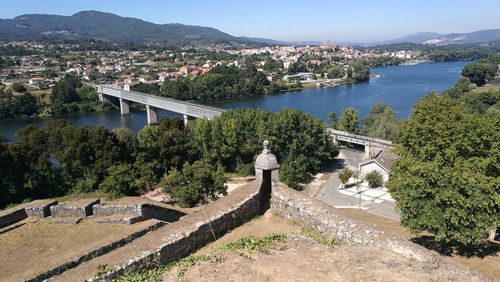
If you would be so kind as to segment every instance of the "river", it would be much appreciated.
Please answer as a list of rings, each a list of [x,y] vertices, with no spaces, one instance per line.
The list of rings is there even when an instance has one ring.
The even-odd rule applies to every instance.
[[[419,98],[432,91],[442,91],[453,86],[459,78],[461,70],[468,62],[446,62],[444,63],[426,63],[414,65],[405,65],[371,68],[372,76],[368,82],[358,83],[333,87],[307,89],[296,92],[289,92],[277,95],[239,101],[221,102],[217,106],[228,108],[242,108],[267,109],[273,111],[278,111],[284,108],[296,108],[309,113],[326,121],[328,112],[335,110],[339,116],[344,108],[353,107],[359,110],[362,117],[366,116],[369,112],[371,105],[378,102],[386,102],[396,110],[398,119],[403,119],[409,116],[413,105]],[[120,112],[101,112],[82,115],[73,115],[66,118],[76,125],[102,125],[108,128],[127,127],[135,131],[141,129],[146,123],[146,115],[144,111],[133,112],[128,116],[120,116]],[[13,141],[16,130],[31,124],[41,126],[45,123],[43,119],[16,119],[14,120],[0,120],[0,134]],[[175,114],[160,110],[159,116],[175,116]]]

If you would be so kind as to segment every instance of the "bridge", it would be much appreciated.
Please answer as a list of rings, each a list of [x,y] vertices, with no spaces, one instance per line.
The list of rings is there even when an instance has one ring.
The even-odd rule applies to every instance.
[[[183,115],[184,122],[186,125],[189,117],[210,119],[221,114],[225,109],[214,107],[172,99],[138,92],[124,90],[119,88],[101,85],[97,85],[97,91],[99,98],[102,102],[111,102],[109,97],[113,97],[118,98],[120,107],[121,115],[127,115],[130,113],[129,104],[131,102],[142,104],[146,106],[148,124],[158,123],[158,109],[161,109],[181,114]]]
[[[391,141],[354,134],[344,131],[337,130],[329,128],[330,134],[334,140],[338,145],[349,145],[354,144],[360,146],[358,147],[363,147],[366,159],[371,157],[370,153],[373,148],[376,149],[393,148],[394,144]]]

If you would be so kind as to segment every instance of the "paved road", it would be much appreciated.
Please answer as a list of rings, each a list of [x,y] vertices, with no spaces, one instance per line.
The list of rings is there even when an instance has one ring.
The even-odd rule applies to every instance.
[[[336,170],[325,184],[316,198],[332,206],[339,207],[348,207],[359,208],[359,195],[351,196],[343,194],[339,192],[340,182],[338,178],[338,170],[347,165],[351,169],[357,169],[357,163],[364,161],[363,155],[364,154],[348,150],[342,149],[338,159],[339,159]],[[381,203],[375,203],[374,201],[361,199],[361,207],[368,212],[394,220],[400,220],[399,216],[395,211],[394,203],[389,201],[384,201]]]

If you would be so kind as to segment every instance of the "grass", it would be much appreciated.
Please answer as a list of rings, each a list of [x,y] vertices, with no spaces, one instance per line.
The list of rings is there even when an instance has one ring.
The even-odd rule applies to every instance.
[[[306,230],[301,234],[307,238],[313,239],[315,241],[326,246],[331,249],[333,249],[336,244],[336,241],[333,239],[323,235],[319,235],[318,233],[313,230]]]
[[[151,269],[133,272],[129,273],[118,278],[113,280],[115,282],[140,282],[144,281],[153,282],[160,281],[164,273],[173,269],[173,268],[177,268],[177,276],[182,277],[192,265],[199,261],[213,261],[217,262],[221,260],[213,256],[201,255],[199,256],[191,255],[178,261]],[[102,275],[108,272],[100,273],[98,268],[97,276]]]
[[[118,282],[140,282],[145,281],[150,282],[157,281],[161,281],[161,276],[162,278],[163,273],[169,270],[173,267],[171,263],[168,265],[162,266],[152,269],[141,271],[133,272],[113,280],[113,281]]]
[[[176,272],[177,277],[182,277],[188,271],[189,267],[200,261],[222,262],[221,258],[215,255],[190,255],[178,261],[162,266],[147,270],[133,272],[112,280],[117,282],[160,281],[164,273],[173,269],[176,268],[177,274]],[[286,242],[286,234],[280,234],[274,233],[261,238],[260,237],[250,236],[243,237],[236,241],[221,246],[218,250],[223,251],[233,251],[248,250],[249,252],[256,251],[264,251],[278,243]],[[97,273],[101,275],[108,273],[108,268],[99,269],[98,267]]]
[[[220,247],[220,250],[226,251],[230,251],[241,250],[245,249],[251,252],[254,251],[262,251],[267,249],[277,243],[285,242],[286,238],[286,234],[280,234],[274,233],[264,237],[260,238],[253,236],[249,236],[243,237],[236,241],[231,243],[226,244]]]

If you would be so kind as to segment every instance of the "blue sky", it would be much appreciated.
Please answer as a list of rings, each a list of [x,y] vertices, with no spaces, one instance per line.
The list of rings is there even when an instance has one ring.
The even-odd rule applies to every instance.
[[[426,0],[416,1],[376,0],[372,1],[366,0],[287,0],[176,0],[151,1],[109,0],[10,0],[3,1],[0,10],[0,18],[9,18],[28,13],[44,13],[64,15],[70,15],[82,10],[96,10],[113,13],[123,16],[134,17],[156,23],[179,23],[214,27],[232,35],[268,38],[282,40],[325,40],[359,42],[392,39],[416,32],[427,31],[446,33],[455,32],[469,32],[483,29],[500,28],[500,0]]]

